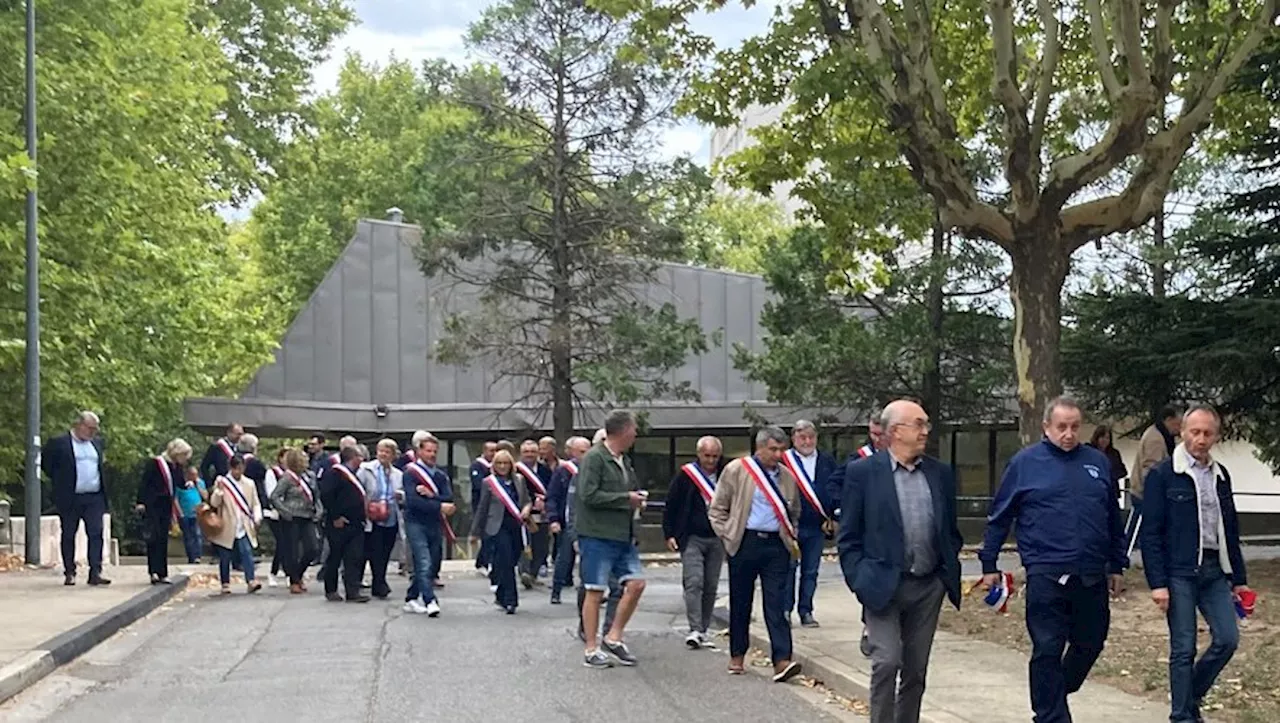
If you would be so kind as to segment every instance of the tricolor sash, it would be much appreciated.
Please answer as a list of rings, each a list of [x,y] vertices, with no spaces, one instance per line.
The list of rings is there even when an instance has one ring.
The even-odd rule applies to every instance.
[[[246,453],[243,455],[243,459],[246,463],[252,460],[256,457],[251,453]]]
[[[175,521],[181,518],[181,512],[176,499],[176,490],[170,467],[168,461],[162,456],[155,457],[155,459],[165,483],[169,495],[171,499],[172,515]]]
[[[273,473],[278,481],[284,477],[286,473],[285,469],[276,464],[271,467],[272,474]]]
[[[566,459],[561,461],[561,463],[567,470],[568,468],[571,478],[576,476],[579,471],[578,467],[574,461]]]
[[[219,477],[217,481],[229,494],[234,504],[249,522],[255,522],[252,509],[245,496],[235,481],[224,477]]]
[[[754,457],[749,456],[741,458],[743,465],[753,480],[756,486],[765,497],[773,509],[781,527],[794,541],[796,537],[796,532],[788,514],[786,504],[778,490]]]
[[[411,471],[416,479],[423,485],[429,488],[433,494],[438,497],[441,494],[438,486],[431,477],[429,471],[425,469],[421,462],[416,461],[407,467],[406,471]],[[444,511],[440,510],[440,519],[443,532],[447,540],[451,543],[456,541],[456,534],[452,528],[448,518]]]
[[[289,478],[295,483],[296,483],[309,503],[314,504],[314,497],[309,485],[304,482],[298,475],[291,470],[286,471],[286,473]]]
[[[224,438],[223,438],[216,441],[215,443],[226,456],[228,460],[232,459],[234,456],[234,452],[228,441]]]
[[[487,472],[492,470],[492,463],[486,460],[482,457],[476,457],[475,462],[480,464]]]
[[[344,465],[338,464],[333,469],[341,473],[348,482],[358,490],[361,496],[362,500],[367,499],[367,495],[366,491],[355,475]]]
[[[704,499],[704,500],[709,507],[715,492],[715,485],[705,474],[699,465],[693,461],[682,466],[681,469],[693,482]]]
[[[507,492],[494,475],[490,475],[484,479],[486,483],[490,488],[492,493],[503,505],[508,513],[518,522],[523,524],[522,516],[516,502]]]
[[[856,454],[857,454],[859,458],[865,458],[871,456],[875,451],[873,447],[869,445],[864,445],[856,450]]]
[[[782,462],[791,471],[797,482],[799,491],[809,503],[824,519],[828,519],[828,515],[818,497],[800,456],[796,450],[788,449],[783,452]]]
[[[332,466],[339,466],[341,463],[340,453],[334,453],[329,456],[328,462]]]
[[[532,486],[534,494],[544,496],[548,494],[545,486],[535,472],[522,462],[517,462],[515,465],[516,469],[525,477],[527,482]]]

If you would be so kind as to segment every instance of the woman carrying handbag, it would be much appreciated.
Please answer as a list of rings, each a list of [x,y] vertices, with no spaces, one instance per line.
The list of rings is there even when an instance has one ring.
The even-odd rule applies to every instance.
[[[218,552],[221,589],[223,595],[230,594],[230,575],[233,556],[238,557],[243,570],[248,593],[255,593],[263,587],[254,578],[253,548],[257,547],[257,527],[262,519],[262,509],[257,494],[255,482],[244,475],[244,459],[237,455],[230,460],[228,476],[216,478],[209,505],[217,511],[221,521],[221,526],[216,535],[210,535],[210,541]]]

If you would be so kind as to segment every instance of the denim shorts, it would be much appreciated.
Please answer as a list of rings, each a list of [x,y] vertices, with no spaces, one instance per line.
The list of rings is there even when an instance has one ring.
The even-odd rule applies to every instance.
[[[578,541],[580,560],[580,576],[584,589],[591,591],[608,591],[611,577],[622,583],[632,579],[643,579],[643,573],[637,547],[632,542],[600,538],[579,536]]]

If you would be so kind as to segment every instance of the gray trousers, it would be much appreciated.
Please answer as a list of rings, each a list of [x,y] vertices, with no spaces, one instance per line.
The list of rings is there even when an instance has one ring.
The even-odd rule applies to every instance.
[[[918,723],[925,686],[927,666],[939,618],[944,592],[943,582],[936,576],[913,578],[904,576],[888,608],[879,612],[865,610],[865,621],[872,661],[870,713],[870,723]]]
[[[725,553],[722,542],[716,537],[691,536],[686,539],[681,548],[683,594],[690,631],[707,632],[716,600],[721,573],[725,558]]]

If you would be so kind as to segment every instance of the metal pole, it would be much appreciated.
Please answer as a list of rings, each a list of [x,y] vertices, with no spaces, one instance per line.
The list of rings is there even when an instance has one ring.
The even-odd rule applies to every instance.
[[[41,419],[40,392],[40,363],[39,340],[40,335],[37,224],[37,182],[32,184],[26,198],[26,358],[27,447],[25,477],[25,562],[34,566],[41,563],[40,542],[42,503],[39,464]],[[26,0],[26,139],[28,156],[34,170],[37,158],[35,47],[35,0]]]

